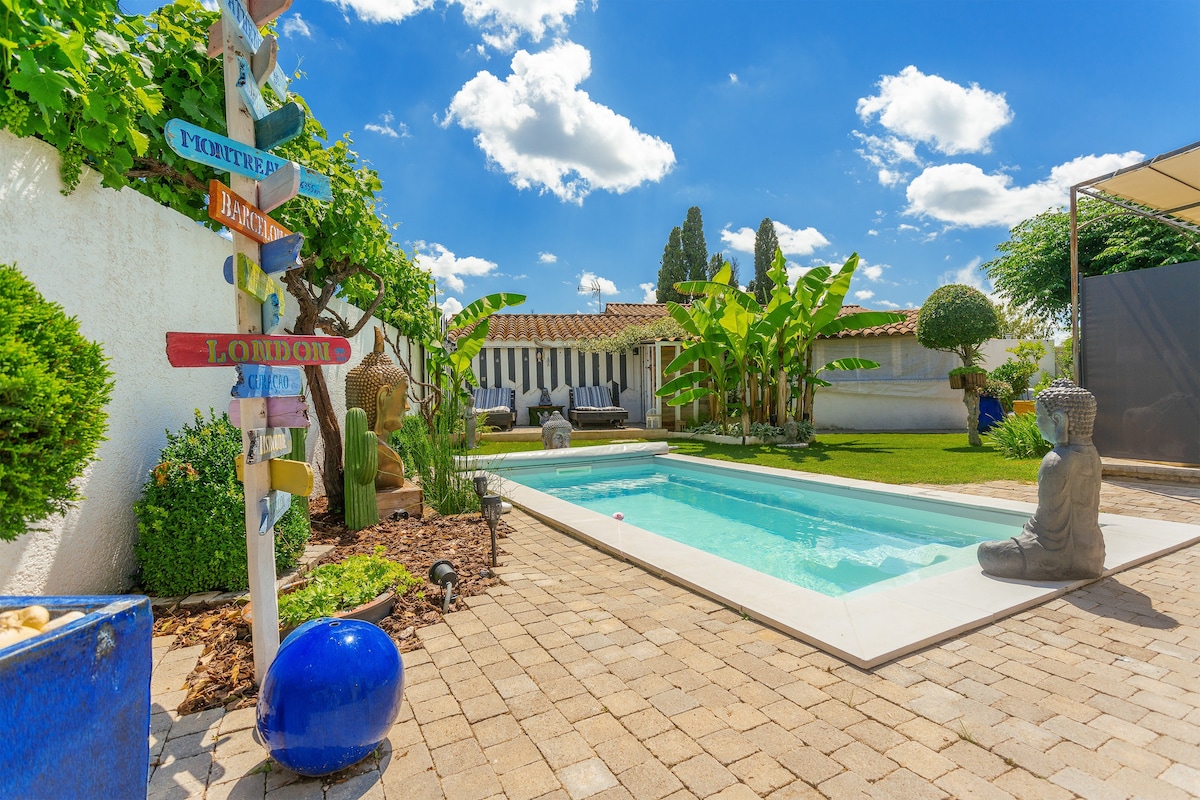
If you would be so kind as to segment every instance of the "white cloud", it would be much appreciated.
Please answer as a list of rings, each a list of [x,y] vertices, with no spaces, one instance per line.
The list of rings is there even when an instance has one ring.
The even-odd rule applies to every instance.
[[[440,304],[443,319],[449,319],[462,310],[463,306],[459,300],[453,297],[445,297]]]
[[[312,32],[310,27],[298,12],[286,15],[280,27],[281,32],[284,37],[293,37],[312,38]]]
[[[854,295],[857,300],[864,301],[874,297],[874,292],[870,290],[859,290],[854,293]]]
[[[434,0],[330,0],[342,11],[353,10],[361,20],[374,23],[393,22],[399,22],[422,11],[433,8],[435,4]]]
[[[878,231],[874,229],[870,229],[867,231],[867,235],[872,236],[878,236]]]
[[[557,257],[555,254],[548,252],[540,252],[538,255],[538,262],[545,264],[552,264],[557,262]]]
[[[574,15],[579,0],[447,0],[446,5],[461,5],[465,22],[481,30],[485,43],[504,52],[512,52],[521,35],[528,35],[533,42],[541,41],[548,32],[566,32],[566,19]],[[363,21],[373,23],[398,23],[420,12],[434,8],[436,0],[329,0],[344,12],[352,10]]]
[[[380,116],[382,124],[369,123],[364,125],[365,130],[381,134],[393,138],[409,138],[410,135],[406,124],[402,122],[395,127],[391,124],[395,121],[394,115],[390,111]]]
[[[639,287],[644,293],[641,303],[657,303],[657,288],[656,283],[648,282],[639,284]]]
[[[879,300],[874,304],[887,308],[896,309],[901,307],[900,305],[890,301],[884,300]]]
[[[416,263],[420,268],[429,270],[431,275],[452,292],[463,292],[465,288],[464,282],[460,276],[484,276],[496,269],[497,264],[478,257],[459,258],[440,243],[413,242],[413,248],[417,252]]]
[[[890,187],[907,180],[909,174],[900,168],[907,164],[921,166],[922,162],[916,154],[914,144],[894,136],[881,137],[854,131],[853,135],[864,145],[857,151],[868,163],[877,168],[878,179],[881,185]]]
[[[579,292],[584,293],[595,292],[598,286],[602,295],[615,295],[620,293],[612,280],[601,277],[590,271],[583,271],[579,277]]]
[[[963,163],[947,164],[927,169],[910,184],[907,190],[908,207],[905,213],[931,217],[957,226],[976,227],[996,225],[1011,227],[1021,221],[1068,202],[1070,185],[1143,161],[1145,156],[1136,150],[1124,153],[1084,156],[1053,168],[1046,179],[1027,186],[1012,186],[1012,177],[1001,173],[988,175],[975,165]]]
[[[975,257],[962,268],[944,273],[938,279],[939,286],[950,284],[961,284],[975,288],[986,294],[992,291],[990,285],[985,286],[984,279],[984,273],[979,269],[983,259],[979,257]]]
[[[872,282],[876,282],[882,279],[883,267],[879,265],[860,266],[855,272],[862,275]]]
[[[865,124],[877,116],[880,124],[892,133],[904,139],[924,143],[939,152],[949,155],[990,151],[989,137],[1012,120],[1013,114],[1002,93],[995,93],[982,89],[976,84],[965,87],[935,75],[926,75],[910,64],[897,75],[882,77],[878,84],[880,90],[878,95],[858,99],[857,112]]]
[[[780,248],[785,255],[805,256],[810,255],[818,248],[827,246],[831,243],[816,228],[794,229],[778,221],[773,221],[774,227]],[[754,254],[756,232],[756,228],[744,227],[734,231],[727,227],[721,231],[721,241],[735,251]]]
[[[739,83],[739,79],[737,74],[730,72],[729,75],[729,79],[731,84],[735,84]]]
[[[456,93],[441,124],[457,121],[461,128],[477,131],[475,141],[491,163],[500,168],[517,188],[524,189],[536,186],[566,202],[581,203],[594,189],[623,193],[647,181],[659,181],[676,163],[672,147],[663,140],[637,131],[627,118],[596,102],[576,87],[590,75],[590,52],[576,43],[561,42],[535,55],[521,49],[511,60],[512,74],[502,81],[487,71],[481,71]]]

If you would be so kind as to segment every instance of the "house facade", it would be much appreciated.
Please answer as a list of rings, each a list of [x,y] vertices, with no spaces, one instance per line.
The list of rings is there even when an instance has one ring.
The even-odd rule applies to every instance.
[[[675,375],[662,371],[679,354],[683,341],[658,339],[641,342],[621,352],[586,352],[579,348],[580,341],[615,336],[631,325],[643,325],[668,316],[665,304],[609,303],[600,314],[493,314],[485,345],[472,363],[480,386],[516,389],[517,425],[529,425],[529,407],[539,406],[543,388],[549,392],[552,404],[568,407],[570,387],[607,385],[615,402],[629,412],[629,424],[644,425],[648,413],[660,413],[663,426],[673,430],[710,417],[705,400],[679,407],[668,406],[653,394]],[[917,309],[907,309],[903,321],[819,339],[814,346],[814,364],[819,365],[850,355],[879,362],[880,369],[820,374],[833,385],[817,390],[815,403],[815,422],[818,430],[957,430],[967,425],[962,393],[949,387],[947,372],[961,363],[953,354],[928,350],[915,339]],[[1005,361],[1016,340],[993,340],[983,345],[984,364],[992,369]],[[1053,342],[1046,342],[1048,354],[1041,368],[1053,371]],[[865,310],[857,306],[844,306],[843,314]]]

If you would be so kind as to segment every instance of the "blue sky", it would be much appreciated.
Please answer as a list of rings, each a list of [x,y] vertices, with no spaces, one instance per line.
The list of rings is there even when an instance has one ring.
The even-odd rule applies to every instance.
[[[742,283],[752,277],[754,230],[770,216],[794,272],[859,253],[862,261],[848,300],[874,309],[916,306],[941,283],[963,282],[991,290],[979,265],[993,257],[1014,223],[1066,202],[1068,186],[1200,139],[1200,90],[1192,47],[1200,32],[1200,3],[1171,1],[961,0],[954,2],[802,2],[775,0],[297,0],[280,20],[280,65],[305,73],[294,85],[334,137],[348,131],[360,156],[378,170],[397,241],[437,277],[440,299],[450,311],[488,292],[513,291],[529,296],[518,312],[565,313],[595,310],[595,297],[578,289],[598,282],[605,301],[642,302],[652,290],[668,235],[694,204],[702,210],[708,250],[739,259]],[[158,2],[125,0],[123,8],[144,13]]]

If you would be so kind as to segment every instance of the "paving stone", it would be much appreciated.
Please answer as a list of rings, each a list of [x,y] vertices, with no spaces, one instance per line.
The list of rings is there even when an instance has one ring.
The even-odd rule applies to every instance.
[[[557,796],[564,798],[568,797],[560,790],[560,783],[546,763],[537,761],[500,775],[499,779],[503,787],[505,800],[527,800],[531,798],[546,797],[557,790]]]
[[[558,769],[591,758],[595,757],[595,752],[578,731],[573,730],[549,740],[538,743],[538,747],[551,769]]]
[[[742,759],[759,750],[758,746],[744,735],[731,729],[722,729],[699,739],[698,743],[719,762],[726,765]]]
[[[565,767],[555,772],[563,787],[573,800],[581,800],[617,786],[618,781],[605,763],[600,758],[593,758]]]
[[[728,770],[761,797],[792,782],[796,776],[782,766],[774,759],[764,753],[760,752],[729,765]]]
[[[483,765],[442,779],[442,788],[446,797],[458,800],[482,800],[502,792],[503,788],[494,772],[488,765]]]
[[[594,746],[596,753],[609,767],[616,774],[653,759],[648,749],[631,734],[626,733],[615,738],[608,739]]]
[[[736,777],[718,761],[708,754],[702,754],[675,766],[672,771],[689,790],[700,797],[707,797],[737,782]]]
[[[496,773],[502,775],[529,764],[541,761],[542,755],[535,743],[527,736],[520,736],[501,743],[485,748],[484,753],[488,762]]]

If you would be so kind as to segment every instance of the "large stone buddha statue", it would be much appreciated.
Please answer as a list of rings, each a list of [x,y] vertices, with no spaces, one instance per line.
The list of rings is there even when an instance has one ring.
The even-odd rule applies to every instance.
[[[1058,379],[1038,395],[1036,401],[1037,425],[1043,437],[1055,445],[1044,458],[1038,472],[1038,502],[1036,511],[1024,526],[1022,534],[1007,540],[981,543],[976,553],[985,573],[998,577],[1037,581],[1065,580],[1100,577],[1104,569],[1105,547],[1098,521],[1101,478],[1101,459],[1091,439],[1096,412],[1096,401],[1091,393],[1066,379]]]

